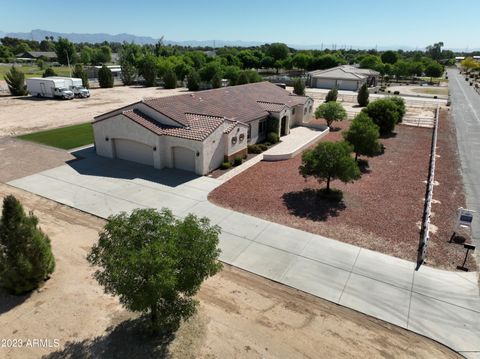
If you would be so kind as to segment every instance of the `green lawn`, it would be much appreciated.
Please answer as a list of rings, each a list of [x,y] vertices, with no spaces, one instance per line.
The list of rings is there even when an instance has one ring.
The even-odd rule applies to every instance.
[[[91,123],[85,123],[76,125],[49,130],[29,134],[18,136],[18,138],[29,141],[43,144],[67,150],[93,143],[93,132]]]
[[[25,73],[25,78],[36,77],[42,77],[44,70],[39,69],[36,65],[30,66],[29,64],[24,66],[17,66],[17,70],[18,69]],[[57,67],[53,67],[55,73],[59,76],[70,76],[70,71],[68,67],[64,66]],[[0,80],[4,80],[4,75],[10,70],[11,66],[2,65],[0,68]]]

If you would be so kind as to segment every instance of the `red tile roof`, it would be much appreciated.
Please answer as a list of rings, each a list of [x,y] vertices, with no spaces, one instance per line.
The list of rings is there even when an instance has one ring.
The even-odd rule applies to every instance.
[[[208,116],[193,114],[185,114],[184,121],[186,125],[185,127],[176,127],[163,124],[155,120],[138,110],[134,109],[134,110],[123,111],[122,114],[133,121],[146,128],[158,135],[162,135],[183,138],[192,140],[203,141],[220,126],[224,123],[225,119],[220,117]]]
[[[269,112],[278,112],[282,111],[285,107],[286,105],[281,103],[267,102],[261,101],[257,101],[258,104],[265,110]]]

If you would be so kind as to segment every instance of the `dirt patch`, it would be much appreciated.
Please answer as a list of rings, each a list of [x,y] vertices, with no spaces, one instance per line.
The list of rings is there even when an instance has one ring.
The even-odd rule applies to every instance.
[[[416,260],[419,237],[419,228],[417,224],[422,218],[425,190],[429,159],[432,130],[425,128],[414,128],[407,126],[397,126],[396,135],[381,140],[385,148],[385,154],[368,159],[369,168],[357,182],[346,184],[334,180],[332,186],[344,191],[344,203],[334,205],[317,197],[315,190],[325,186],[311,178],[306,180],[297,172],[302,159],[300,155],[290,160],[275,162],[261,162],[216,189],[210,194],[209,199],[216,204],[276,222],[412,261]],[[434,197],[442,202],[442,198],[447,197],[445,204],[434,208],[435,216],[431,222],[439,228],[431,242],[428,263],[436,267],[455,269],[462,254],[457,247],[448,243],[454,217],[451,208],[455,209],[464,203],[461,179],[458,173],[458,161],[455,153],[455,136],[445,113],[441,118],[438,166],[438,179],[440,186],[435,187]],[[335,141],[342,139],[341,130],[328,134],[323,140]],[[349,120],[334,124],[342,129],[348,128]],[[475,268],[473,259],[469,263],[471,269]],[[450,154],[443,156],[443,150]],[[446,182],[445,186],[441,185],[442,180]]]
[[[97,233],[105,222],[92,216],[0,183],[0,199],[7,194],[13,194],[19,198],[28,210],[34,210],[39,217],[42,229],[50,236],[58,267],[50,279],[42,288],[25,297],[0,296],[0,338],[9,339],[20,338],[24,340],[38,338],[51,340],[51,347],[39,348],[0,348],[0,358],[37,358],[44,355],[48,358],[99,358],[128,357],[133,358],[156,357],[189,358],[292,358],[296,357],[317,358],[321,352],[323,357],[380,357],[459,358],[457,354],[441,345],[423,337],[351,310],[226,265],[223,271],[205,282],[199,294],[200,305],[198,314],[185,323],[173,338],[153,338],[145,332],[141,318],[125,311],[119,304],[117,299],[104,294],[102,289],[91,276],[93,271],[84,257],[97,239]],[[55,348],[54,339],[58,340],[59,346]]]
[[[0,121],[2,125],[0,129],[0,136],[11,136],[73,124],[92,121],[94,117],[101,114],[135,102],[144,98],[161,97],[185,93],[186,89],[181,88],[172,90],[167,90],[153,87],[149,88],[134,86],[120,86],[109,89],[90,89],[91,97],[86,99],[76,99],[68,101],[62,100],[38,98],[29,96],[21,97],[0,97]]]

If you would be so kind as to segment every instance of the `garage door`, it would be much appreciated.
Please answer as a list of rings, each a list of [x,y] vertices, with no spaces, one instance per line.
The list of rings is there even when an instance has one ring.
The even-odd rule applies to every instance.
[[[195,172],[195,155],[194,151],[184,147],[174,147],[173,152],[174,168],[180,169],[182,170]]]
[[[129,140],[123,139],[114,139],[116,158],[131,161],[136,162],[147,165],[153,166],[153,148],[145,144]]]
[[[342,90],[356,91],[358,87],[358,85],[357,81],[355,81],[343,80],[338,86],[339,89]]]
[[[336,80],[334,79],[316,79],[315,84],[316,82],[316,88],[331,89],[335,87],[336,85]]]

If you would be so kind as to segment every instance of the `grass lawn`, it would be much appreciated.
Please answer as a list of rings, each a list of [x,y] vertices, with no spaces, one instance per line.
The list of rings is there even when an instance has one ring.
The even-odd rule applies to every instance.
[[[42,77],[44,70],[39,69],[38,66],[34,65],[32,66],[26,65],[24,66],[17,66],[17,70],[18,69],[25,73],[25,78],[36,77]],[[70,76],[70,71],[68,67],[64,66],[57,67],[53,67],[55,73],[59,76]],[[11,66],[6,66],[2,65],[0,68],[0,80],[3,80],[6,73],[10,71]]]
[[[91,123],[86,123],[49,130],[18,136],[18,138],[29,141],[43,144],[67,150],[93,143],[93,132]]]
[[[448,95],[448,88],[430,88],[426,87],[428,88],[416,88],[412,89],[413,92],[425,94],[438,95]]]

